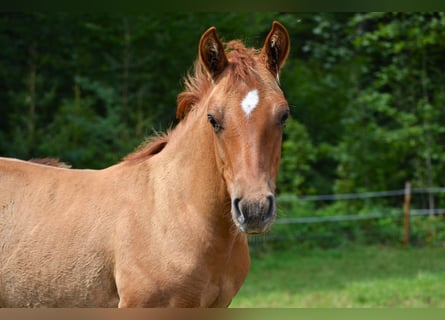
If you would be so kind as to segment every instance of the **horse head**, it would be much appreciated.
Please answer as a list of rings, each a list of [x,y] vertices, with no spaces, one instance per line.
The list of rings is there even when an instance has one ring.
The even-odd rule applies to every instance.
[[[276,215],[276,208],[274,195],[281,154],[281,146],[284,124],[289,115],[289,106],[279,85],[279,72],[289,53],[289,36],[286,28],[275,20],[261,50],[248,49],[239,41],[227,42],[227,52],[217,35],[214,27],[210,28],[202,35],[199,45],[199,61],[213,84],[206,99],[207,120],[214,137],[215,154],[220,171],[224,178],[231,201],[231,212],[234,223],[243,232],[251,234],[263,233],[268,230]]]

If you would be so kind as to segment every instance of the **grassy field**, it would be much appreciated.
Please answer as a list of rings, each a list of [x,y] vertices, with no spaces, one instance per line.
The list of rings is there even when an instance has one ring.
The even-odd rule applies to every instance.
[[[445,307],[445,248],[411,248],[407,249],[371,246],[372,247],[357,247],[327,250],[289,249],[264,253],[252,251],[252,267],[244,285],[232,302],[231,307],[304,307],[308,308],[315,307]]]

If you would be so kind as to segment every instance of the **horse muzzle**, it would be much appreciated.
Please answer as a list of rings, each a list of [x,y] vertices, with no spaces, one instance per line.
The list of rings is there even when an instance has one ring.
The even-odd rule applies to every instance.
[[[243,232],[250,234],[260,234],[268,231],[275,218],[276,214],[275,199],[273,195],[269,195],[267,196],[255,199],[243,198],[234,198],[232,201],[232,217],[237,227]]]

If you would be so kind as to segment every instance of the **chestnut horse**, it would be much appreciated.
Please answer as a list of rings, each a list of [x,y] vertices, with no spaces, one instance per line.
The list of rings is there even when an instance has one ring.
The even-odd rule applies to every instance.
[[[201,36],[194,72],[185,79],[185,90],[178,95],[177,115],[182,119],[173,131],[152,139],[118,164],[101,170],[78,170],[46,161],[40,163],[0,158],[0,307],[166,307],[227,307],[244,281],[250,267],[247,235],[266,232],[276,216],[274,195],[276,178],[279,167],[283,126],[289,114],[288,104],[279,85],[279,72],[289,53],[289,34],[280,23],[274,22],[261,50],[247,48],[238,40],[222,44],[212,26]]]

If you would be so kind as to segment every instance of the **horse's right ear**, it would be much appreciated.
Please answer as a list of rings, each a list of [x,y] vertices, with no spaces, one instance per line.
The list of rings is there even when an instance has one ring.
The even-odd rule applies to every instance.
[[[199,44],[199,58],[201,63],[205,68],[212,78],[214,79],[225,69],[228,64],[228,61],[224,49],[222,42],[219,39],[216,34],[216,28],[212,27],[202,34]]]

